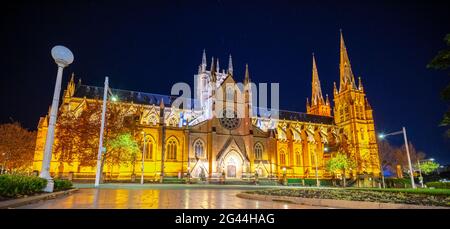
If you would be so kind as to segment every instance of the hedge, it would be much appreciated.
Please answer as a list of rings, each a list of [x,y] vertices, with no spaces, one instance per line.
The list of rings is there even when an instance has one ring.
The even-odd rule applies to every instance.
[[[39,177],[34,176],[16,175],[4,174],[0,176],[0,197],[7,198],[12,198],[25,195],[29,195],[41,192],[43,188],[45,188],[47,184],[47,180]]]
[[[400,188],[411,187],[411,182],[410,178],[385,178],[385,181],[386,187],[391,188]]]
[[[450,189],[450,182],[427,182],[426,185],[427,187],[431,187],[441,189]]]
[[[68,180],[56,179],[54,181],[54,191],[60,191],[67,190],[73,188],[73,186],[72,182]]]
[[[288,185],[303,185],[303,179],[304,181],[305,186],[316,186],[317,184],[317,180],[314,178],[304,178],[306,179],[298,178],[289,178],[287,179]],[[332,186],[332,184],[331,180],[327,179],[319,179],[321,187],[322,186]]]

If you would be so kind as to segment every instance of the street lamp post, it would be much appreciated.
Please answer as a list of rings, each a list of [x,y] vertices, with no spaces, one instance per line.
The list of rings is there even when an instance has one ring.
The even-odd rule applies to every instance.
[[[99,187],[100,179],[102,171],[101,165],[102,163],[102,152],[104,151],[103,144],[103,139],[105,123],[106,107],[108,89],[109,81],[108,82],[108,77],[105,77],[104,87],[103,102],[102,108],[101,125],[99,140],[99,145],[97,159],[97,167],[95,181],[95,187],[97,188]]]
[[[381,171],[380,174],[381,172],[382,184],[382,188],[386,188],[385,183],[384,172],[382,168],[382,166],[379,167],[381,167]]]
[[[40,177],[47,180],[47,184],[43,191],[46,192],[53,192],[53,188],[54,184],[52,177],[50,175],[50,165],[52,154],[52,150],[54,139],[55,126],[57,118],[57,112],[59,104],[59,100],[61,88],[63,69],[72,63],[74,59],[72,52],[67,48],[63,46],[54,46],[51,51],[51,54],[55,61],[58,67],[57,76],[54,90],[53,99],[50,112],[50,116],[46,139]]]
[[[400,131],[395,132],[387,134],[380,134],[379,137],[380,138],[382,139],[386,137],[386,136],[393,135],[403,134],[405,145],[407,156],[409,168],[411,183],[413,189],[417,188],[414,182],[414,175],[413,173],[411,160],[410,156],[408,143],[406,131],[405,127],[402,127],[402,130]]]
[[[141,179],[140,183],[143,184],[144,184],[144,157],[146,150],[146,135],[144,131],[142,131],[143,135],[143,149],[142,156],[141,173]]]

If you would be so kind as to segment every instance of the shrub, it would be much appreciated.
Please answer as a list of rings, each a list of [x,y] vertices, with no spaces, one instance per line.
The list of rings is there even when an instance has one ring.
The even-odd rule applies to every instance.
[[[316,179],[312,178],[304,178],[306,179],[298,178],[289,178],[287,179],[288,185],[303,185],[303,179],[304,181],[305,186],[316,186],[317,182]],[[331,180],[325,179],[319,179],[320,183],[320,186],[332,186],[332,184]]]
[[[428,187],[430,187],[442,189],[450,189],[450,182],[427,182],[426,185]]]
[[[33,176],[17,175],[3,174],[5,175],[0,175],[0,196],[6,198],[10,198],[17,197],[23,195],[29,195],[41,192],[41,191],[47,184],[47,180],[42,178]]]
[[[386,178],[385,181],[386,187],[391,188],[402,188],[411,187],[411,180],[408,178]]]
[[[56,179],[54,181],[54,191],[60,191],[67,190],[73,188],[73,186],[72,182],[68,180]]]
[[[302,179],[298,178],[287,178],[288,185],[289,184],[300,184],[302,183]]]
[[[164,177],[163,183],[172,184],[182,184],[186,182],[184,178],[179,179],[178,177]]]

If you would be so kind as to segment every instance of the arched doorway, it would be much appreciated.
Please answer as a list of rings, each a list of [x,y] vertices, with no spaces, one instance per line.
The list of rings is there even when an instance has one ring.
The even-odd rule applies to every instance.
[[[244,160],[240,153],[239,153],[235,150],[233,149],[229,151],[219,159],[218,167],[218,171],[225,173],[225,177],[231,179],[241,179],[243,175],[243,172],[245,172]]]
[[[234,158],[231,157],[228,161],[227,164],[227,170],[226,174],[227,178],[236,178],[237,176],[236,172],[237,168],[236,163],[234,159]]]

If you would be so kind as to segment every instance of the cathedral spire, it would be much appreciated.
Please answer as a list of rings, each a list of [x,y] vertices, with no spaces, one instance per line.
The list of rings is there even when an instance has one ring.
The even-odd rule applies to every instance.
[[[220,58],[217,58],[216,63],[216,71],[219,72],[220,72],[219,59]]]
[[[216,67],[214,61],[214,57],[212,57],[211,64],[210,75],[211,73],[211,80],[214,82],[216,82]]]
[[[353,87],[351,88],[356,88],[356,86],[353,73],[352,72],[350,61],[348,55],[343,36],[342,31],[341,29],[340,31],[340,80],[339,91],[345,90],[344,89],[348,86]]]
[[[233,70],[232,57],[230,53],[229,58],[228,69],[228,73],[231,75],[233,75]]]
[[[210,73],[215,72],[215,68],[214,57],[212,57],[211,62],[210,70],[212,72]]]
[[[249,72],[248,65],[247,63],[246,65],[245,76],[244,81],[244,85],[245,85],[250,82]]]
[[[161,98],[160,103],[159,105],[162,110],[165,106],[164,102],[164,98]]]
[[[372,108],[369,102],[368,101],[367,96],[365,99],[365,106],[366,110],[372,110]]]
[[[358,82],[359,80],[358,85],[358,89],[362,91],[364,90],[363,87],[362,81],[361,77],[358,77]]]
[[[323,96],[322,94],[321,87],[316,64],[314,53],[312,55],[312,66],[313,64],[312,71],[312,92],[311,105],[316,105],[320,103],[323,104],[324,102]]]
[[[337,85],[336,87],[336,82],[333,82],[333,91],[335,95],[338,94]]]
[[[307,96],[306,101],[307,112],[309,112],[310,108],[309,99]]]
[[[202,65],[202,70],[205,71],[207,66],[206,56],[206,52],[204,48],[203,50],[202,61],[201,67]]]
[[[330,105],[328,94],[326,94],[326,99],[325,103],[326,105]]]

